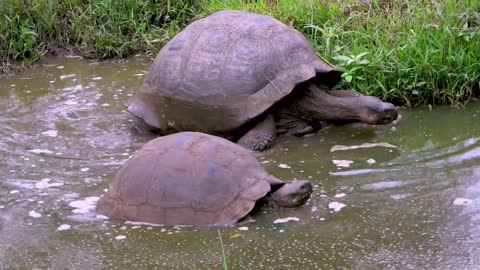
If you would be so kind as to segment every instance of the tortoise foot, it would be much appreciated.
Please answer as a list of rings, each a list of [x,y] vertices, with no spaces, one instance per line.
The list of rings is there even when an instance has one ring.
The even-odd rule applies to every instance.
[[[254,151],[263,151],[273,146],[273,144],[274,138],[271,136],[265,135],[267,136],[261,136],[264,138],[257,138],[257,140],[250,145],[249,148]]]
[[[247,148],[256,151],[262,151],[267,149],[273,146],[274,141],[276,137],[276,132],[274,119],[272,115],[268,115],[266,118],[242,137],[240,139],[237,143]]]

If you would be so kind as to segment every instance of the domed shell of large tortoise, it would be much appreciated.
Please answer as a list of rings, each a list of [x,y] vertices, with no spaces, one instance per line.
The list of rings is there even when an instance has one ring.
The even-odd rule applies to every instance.
[[[195,132],[183,132],[157,138],[144,145],[117,173],[107,192],[102,197],[97,204],[97,210],[104,215],[117,218],[168,225],[232,225],[251,211],[257,200],[265,196],[272,189],[267,179],[271,179],[250,151],[222,138]]]
[[[342,73],[320,59],[307,40],[300,32],[271,17],[235,10],[227,10],[215,13],[203,19],[193,22],[164,46],[157,56],[146,77],[143,85],[129,102],[129,111],[151,126],[164,130],[172,128],[178,131],[190,130],[216,134],[232,131],[265,111],[292,91],[297,84],[315,78],[331,88],[339,82]]]

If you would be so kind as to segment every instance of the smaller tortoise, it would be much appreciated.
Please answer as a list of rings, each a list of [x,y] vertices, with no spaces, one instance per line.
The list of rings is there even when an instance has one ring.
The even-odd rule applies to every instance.
[[[276,137],[283,134],[301,136],[318,131],[325,123],[362,122],[370,124],[389,124],[397,118],[398,113],[394,105],[371,96],[365,96],[350,90],[330,90],[341,81],[341,72],[322,60],[300,32],[271,17],[235,10],[224,10],[193,22],[164,46],[151,66],[143,84],[129,101],[127,110],[164,134],[186,131],[197,131],[224,137],[254,150],[263,150],[272,146]]]
[[[197,226],[216,225],[225,226],[234,224],[251,212],[255,205],[266,204],[272,207],[297,207],[303,205],[309,198],[312,192],[312,185],[307,181],[296,181],[286,183],[267,173],[249,150],[222,138],[198,132],[182,132],[152,140],[146,144],[119,170],[105,195],[98,201],[97,210],[101,213],[110,217],[168,225],[193,225]]]

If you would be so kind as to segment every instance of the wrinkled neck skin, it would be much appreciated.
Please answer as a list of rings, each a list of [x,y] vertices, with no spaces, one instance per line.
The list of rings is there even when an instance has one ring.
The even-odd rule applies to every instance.
[[[346,123],[359,121],[358,117],[361,106],[355,106],[355,101],[356,97],[336,97],[328,94],[323,90],[313,87],[301,91],[301,95],[287,97],[277,108],[275,115],[278,134],[293,134],[309,125],[315,127],[321,128],[329,123]]]
[[[262,207],[263,208],[271,209],[276,210],[283,208],[287,208],[280,205],[272,196],[272,192],[265,197],[263,198]]]
[[[323,90],[310,87],[304,91],[303,95],[293,100],[291,106],[297,117],[303,119],[307,119],[315,121],[338,122],[336,121],[349,122],[354,122],[359,121],[359,116],[361,113],[362,106],[359,106],[358,102],[358,97],[338,97],[330,95]]]

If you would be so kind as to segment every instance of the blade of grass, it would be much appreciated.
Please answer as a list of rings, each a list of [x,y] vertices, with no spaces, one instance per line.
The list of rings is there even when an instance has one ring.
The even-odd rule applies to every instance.
[[[221,234],[220,229],[217,229],[217,231],[219,239],[221,249],[221,253],[222,265],[223,270],[228,270],[228,268],[226,256],[225,252],[222,238]]]

